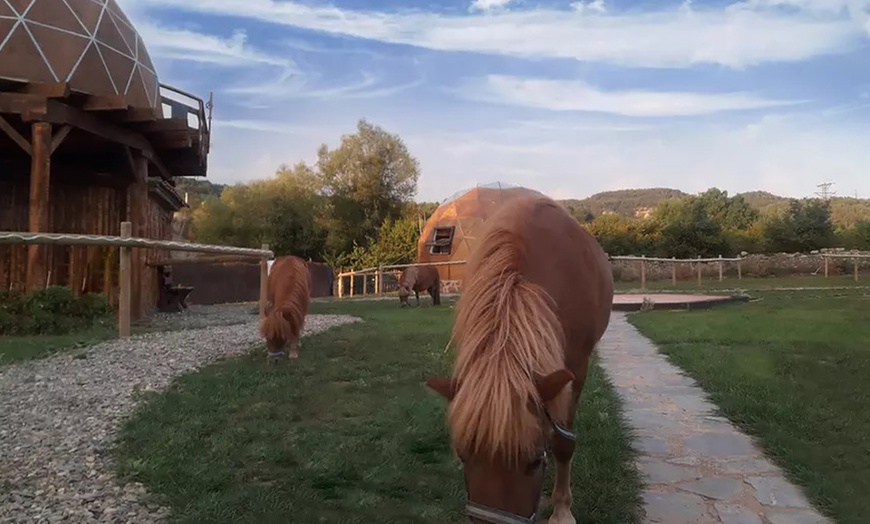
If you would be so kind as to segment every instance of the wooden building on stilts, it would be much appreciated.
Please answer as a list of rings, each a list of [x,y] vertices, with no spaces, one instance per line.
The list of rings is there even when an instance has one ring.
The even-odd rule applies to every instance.
[[[0,0],[0,230],[9,231],[119,235],[121,221],[132,221],[134,237],[171,240],[173,214],[185,205],[175,189],[174,176],[206,176],[210,133],[210,103],[160,83],[143,40],[114,0]],[[105,293],[113,303],[117,300],[118,248],[1,245],[0,250],[0,290],[32,291],[51,285],[70,286],[75,294],[86,292]],[[167,254],[137,249],[133,250],[133,318],[141,317],[156,308],[160,284],[158,271],[147,262]]]

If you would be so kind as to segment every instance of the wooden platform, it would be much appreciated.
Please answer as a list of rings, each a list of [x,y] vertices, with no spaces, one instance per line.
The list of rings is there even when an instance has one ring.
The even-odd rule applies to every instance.
[[[651,300],[655,309],[666,309],[670,310],[683,309],[701,309],[723,304],[749,301],[747,296],[707,295],[677,294],[663,293],[659,294],[653,293],[645,294],[614,294],[613,311],[640,311],[645,298]]]

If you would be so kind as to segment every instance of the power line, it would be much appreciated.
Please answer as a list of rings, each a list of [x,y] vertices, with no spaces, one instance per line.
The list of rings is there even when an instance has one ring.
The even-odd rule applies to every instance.
[[[814,193],[816,196],[824,200],[829,200],[836,195],[836,192],[831,190],[831,187],[835,184],[832,182],[827,182],[816,185],[816,187],[820,190]]]

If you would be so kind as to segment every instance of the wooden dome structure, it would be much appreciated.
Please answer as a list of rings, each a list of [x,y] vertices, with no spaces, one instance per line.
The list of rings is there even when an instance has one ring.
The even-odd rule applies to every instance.
[[[211,102],[161,83],[143,40],[114,0],[0,0],[0,231],[119,235],[121,221],[132,221],[134,238],[172,239],[172,216],[186,204],[175,189],[176,176],[206,176],[210,141]],[[69,285],[75,293],[88,292],[106,293],[112,301],[117,297],[117,249],[85,247],[1,245],[0,250],[0,289],[30,291],[49,285]],[[133,250],[133,276],[134,318],[155,308],[158,292],[158,269],[151,264],[161,255],[151,250]]]
[[[502,204],[519,197],[536,196],[544,196],[539,192],[529,189],[499,182],[494,182],[458,192],[443,202],[427,221],[418,244],[418,263],[430,263],[468,260],[475,248],[486,221]],[[464,265],[439,266],[439,272],[443,281],[462,280],[464,276]]]

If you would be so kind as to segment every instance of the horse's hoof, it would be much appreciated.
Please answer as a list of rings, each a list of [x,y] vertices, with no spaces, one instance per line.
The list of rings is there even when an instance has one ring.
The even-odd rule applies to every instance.
[[[292,360],[295,360],[299,358],[299,352],[297,351],[292,351],[288,353],[288,358]]]

